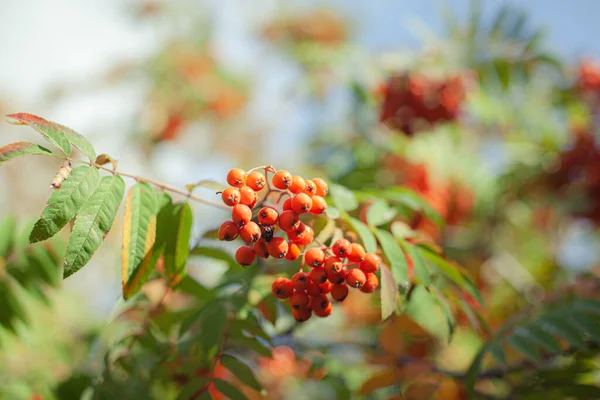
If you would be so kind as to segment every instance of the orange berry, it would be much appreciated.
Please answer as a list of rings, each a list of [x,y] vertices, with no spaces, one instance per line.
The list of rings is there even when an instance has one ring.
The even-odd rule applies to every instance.
[[[351,246],[351,251],[349,255],[347,256],[349,261],[354,262],[362,262],[366,256],[366,252],[363,246],[357,243],[352,243]]]
[[[263,258],[267,258],[269,257],[269,253],[266,246],[266,243],[265,243],[261,241],[258,241],[253,244],[253,248],[257,256]]]
[[[326,211],[327,207],[327,204],[324,198],[320,196],[313,196],[312,199],[312,205],[310,210],[309,210],[311,214],[318,215],[322,214]]]
[[[311,180],[305,180],[305,186],[304,193],[311,197],[315,195],[316,193],[317,187],[315,183]]]
[[[227,188],[222,191],[221,196],[224,203],[229,206],[234,206],[240,203],[241,196],[239,190],[236,188]]]
[[[306,235],[307,230],[307,226],[303,223],[299,223],[299,225],[293,230],[287,232],[288,237],[291,241],[295,242],[299,241],[305,237]]]
[[[238,203],[243,204],[248,206],[252,209],[257,202],[258,200],[258,197],[255,191],[248,186],[243,186],[239,188],[240,196],[240,202]]]
[[[375,254],[373,253],[367,253],[364,258],[359,267],[364,273],[372,273],[376,271],[380,268],[381,262],[381,258]]]
[[[377,276],[373,273],[367,273],[366,276],[366,280],[360,290],[365,293],[372,293],[378,288],[379,284],[379,280]]]
[[[312,297],[310,302],[312,311],[318,316],[323,317],[330,315],[332,310],[332,305],[330,301],[325,294],[320,296]]]
[[[346,276],[346,281],[349,286],[355,288],[361,288],[364,284],[366,280],[366,277],[364,273],[359,269],[353,269],[348,272],[347,278]]]
[[[233,168],[228,172],[227,177],[227,181],[230,186],[236,187],[240,187],[244,185],[245,185],[247,179],[247,175],[245,171],[239,168]]]
[[[293,285],[295,289],[299,291],[303,291],[307,290],[311,282],[307,273],[300,271],[295,274],[292,278]]]
[[[303,308],[305,309],[295,310],[297,309],[292,309],[292,315],[295,320],[299,322],[304,322],[308,320],[312,316],[312,312],[310,308]]]
[[[238,226],[232,221],[224,221],[219,228],[218,232],[218,236],[219,240],[230,241],[234,240],[238,236],[239,232]]]
[[[346,275],[347,277],[347,271],[343,269],[340,273],[336,273],[332,274],[333,273],[328,273],[328,281],[335,285],[339,285],[345,283]]]
[[[338,239],[332,246],[331,248],[334,254],[340,258],[345,258],[350,254],[352,249],[351,244],[348,240],[344,239]]]
[[[304,309],[309,305],[310,299],[308,295],[304,292],[300,291],[294,291],[292,295],[290,297],[290,304],[292,308],[297,310]]]
[[[291,186],[292,182],[292,176],[289,172],[284,170],[281,170],[274,174],[274,175],[272,179],[272,182],[276,189],[285,190],[289,188]]]
[[[328,194],[328,184],[321,178],[313,178],[312,181],[316,186],[316,195],[324,197]]]
[[[339,302],[342,302],[348,296],[349,290],[347,286],[348,285],[333,285],[332,289],[331,290],[331,297],[335,300]]]
[[[289,232],[297,229],[301,224],[299,217],[297,214],[290,210],[288,210],[281,213],[279,217],[279,225],[282,230],[286,232]]]
[[[251,265],[254,261],[256,257],[256,253],[254,251],[252,247],[246,246],[242,246],[236,251],[235,258],[238,263],[243,266],[247,266]]]
[[[301,253],[299,246],[294,243],[288,243],[288,251],[285,257],[288,261],[293,261],[299,258]]]
[[[315,268],[310,271],[309,273],[309,277],[311,281],[316,283],[319,284],[325,283],[327,280],[327,273],[324,269],[319,267],[320,268]]]
[[[329,256],[331,257],[327,257],[324,261],[324,268],[327,272],[329,274],[337,274],[341,272],[343,268],[343,264],[342,262],[338,257],[334,256]]]
[[[298,245],[302,246],[303,245],[308,245],[312,243],[314,236],[314,232],[311,227],[307,226],[305,226],[303,234],[295,241]]]
[[[333,286],[333,284],[327,280],[327,281],[319,285],[321,289],[321,293],[324,294],[329,294]]]
[[[304,179],[300,176],[293,176],[291,186],[290,184],[289,189],[292,193],[297,194],[302,193],[305,189],[306,185]]]
[[[276,209],[275,209],[271,207],[264,207],[259,211],[258,215],[258,219],[261,224],[266,225],[273,225],[278,222],[279,215]]]
[[[244,225],[249,222],[252,218],[252,211],[247,205],[239,204],[234,206],[232,210],[232,220],[240,227]]]
[[[261,235],[261,230],[259,226],[254,221],[249,221],[241,228],[239,234],[242,239],[248,244],[252,244],[256,242],[260,239]]]
[[[292,281],[286,278],[279,277],[281,278],[276,278],[272,284],[271,290],[274,296],[280,299],[288,298],[292,295],[293,291],[293,286]]]
[[[306,290],[307,294],[310,296],[318,296],[322,294],[323,294],[323,288],[319,285],[321,284],[316,283],[309,279],[309,284]]]
[[[312,207],[312,200],[310,196],[305,193],[300,193],[293,198],[291,203],[292,209],[296,214],[302,214],[306,213],[310,211]]]
[[[256,193],[257,192],[261,190],[265,187],[266,183],[266,179],[264,175],[260,172],[258,171],[252,171],[247,177],[246,181],[246,185],[253,189]]]
[[[292,200],[292,198],[290,197],[285,200],[282,206],[283,211],[292,210],[291,204]]]
[[[323,251],[319,248],[309,248],[305,253],[305,261],[307,265],[312,268],[322,266],[325,259],[325,255]]]
[[[285,257],[289,249],[288,242],[282,237],[274,237],[267,245],[267,249],[270,255],[275,258],[281,258]]]

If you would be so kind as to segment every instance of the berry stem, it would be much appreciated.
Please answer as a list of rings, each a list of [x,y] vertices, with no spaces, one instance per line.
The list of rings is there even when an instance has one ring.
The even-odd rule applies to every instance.
[[[194,195],[189,191],[181,189],[175,187],[155,180],[132,174],[110,169],[98,164],[89,161],[70,159],[67,156],[53,155],[54,157],[68,160],[73,163],[86,164],[111,173],[117,175],[135,180],[137,182],[145,182],[155,186],[163,190],[179,194],[189,199],[191,199],[201,203],[213,206],[219,208],[229,210],[232,208],[220,203]]]

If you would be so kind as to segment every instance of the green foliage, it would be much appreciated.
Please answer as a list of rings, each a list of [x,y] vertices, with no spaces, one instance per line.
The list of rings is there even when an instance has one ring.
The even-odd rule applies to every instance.
[[[156,196],[150,185],[146,183],[140,182],[132,186],[126,198],[123,231],[122,264],[123,295],[125,299],[136,293],[148,278],[152,270],[149,268],[152,256],[151,250],[155,243],[156,231]]]
[[[86,166],[81,166],[74,169],[67,179],[63,182],[60,190],[55,190],[49,198],[47,207],[43,210],[41,218],[37,221],[29,237],[30,242],[33,243],[46,240],[58,233],[66,224],[73,219],[98,185],[100,178],[97,168]]]
[[[164,252],[165,272],[171,285],[176,286],[185,275],[185,265],[190,251],[189,244],[191,234],[192,220],[192,212],[188,203],[181,203],[175,205],[172,210],[171,223],[166,238],[166,243]]]
[[[64,273],[65,278],[76,272],[85,265],[100,246],[112,226],[124,194],[125,184],[121,176],[103,176],[98,186],[80,210],[76,218],[66,251]]]
[[[53,153],[51,151],[39,145],[28,142],[15,142],[0,148],[0,165],[14,158],[29,155],[50,155]]]

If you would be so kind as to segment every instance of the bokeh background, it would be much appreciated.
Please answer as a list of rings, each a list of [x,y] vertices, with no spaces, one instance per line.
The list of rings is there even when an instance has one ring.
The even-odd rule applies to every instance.
[[[318,173],[355,189],[379,189],[403,183],[423,195],[449,223],[442,232],[425,221],[412,221],[406,229],[428,235],[477,276],[490,306],[488,320],[501,322],[509,311],[540,302],[561,283],[573,283],[584,274],[595,274],[600,257],[596,177],[600,153],[595,150],[600,69],[589,60],[600,60],[599,2],[592,0],[480,1],[233,1],[0,0],[0,112],[29,112],[66,125],[84,134],[98,150],[119,160],[119,169],[181,186],[203,179],[222,180],[229,168],[269,164],[300,173]],[[27,299],[26,307],[35,318],[15,336],[0,331],[0,339],[11,346],[0,350],[0,383],[13,398],[25,398],[63,379],[86,356],[86,346],[71,338],[93,326],[101,330],[120,300],[119,235],[113,234],[86,269],[65,281],[60,290],[51,290],[52,308]],[[36,218],[45,203],[57,160],[23,159],[0,168],[0,218],[15,214],[23,226]],[[437,106],[422,99],[425,124],[393,120],[402,106],[413,107],[409,119],[417,119],[418,107],[401,94],[402,80],[419,91],[438,81],[449,87],[444,117],[428,115]],[[455,348],[436,350],[447,367],[465,368],[479,342],[465,329]],[[224,216],[204,206],[194,205],[196,235],[214,228]],[[34,131],[0,123],[1,143],[38,140]],[[191,266],[191,274],[210,281],[212,269],[201,263]]]

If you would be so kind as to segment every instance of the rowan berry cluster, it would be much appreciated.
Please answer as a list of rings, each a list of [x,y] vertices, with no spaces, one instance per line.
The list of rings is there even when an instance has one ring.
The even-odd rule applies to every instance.
[[[317,241],[316,247],[309,247],[315,242],[313,229],[299,218],[304,214],[320,215],[326,212],[327,204],[324,198],[328,192],[328,184],[321,178],[305,179],[300,176],[293,176],[286,170],[276,171],[270,167],[265,167],[265,174],[251,169],[250,173],[236,167],[228,172],[227,181],[231,187],[220,193],[225,204],[232,207],[232,219],[222,223],[218,232],[219,240],[232,241],[239,236],[246,244],[238,248],[235,255],[236,261],[243,266],[251,265],[257,257],[266,258],[270,257],[295,261],[302,256],[301,269],[292,279],[278,278],[272,283],[272,292],[278,299],[289,299],[294,317],[297,321],[306,321],[314,314],[321,317],[329,316],[333,306],[327,295],[336,301],[343,301],[349,293],[349,287],[358,289],[366,293],[373,293],[380,283],[375,273],[379,268],[381,261],[377,255],[366,252],[362,245],[340,238],[327,248]],[[259,203],[258,193],[267,187],[268,191]],[[268,171],[274,173],[270,185],[267,179]],[[274,193],[277,197],[277,201],[269,202]],[[305,264],[311,272],[302,271]]]

